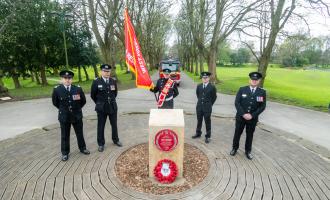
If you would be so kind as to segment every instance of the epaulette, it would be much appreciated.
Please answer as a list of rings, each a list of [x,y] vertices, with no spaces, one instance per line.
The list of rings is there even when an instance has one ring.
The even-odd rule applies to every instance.
[[[80,88],[82,86],[78,85],[76,86]]]
[[[53,87],[56,88],[60,85],[56,85],[56,86]]]

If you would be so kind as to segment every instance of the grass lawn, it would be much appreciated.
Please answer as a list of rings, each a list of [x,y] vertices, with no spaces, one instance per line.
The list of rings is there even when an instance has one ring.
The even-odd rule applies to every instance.
[[[24,80],[20,77],[20,81],[22,88],[15,90],[13,80],[10,78],[3,78],[4,84],[9,90],[10,95],[17,100],[23,100],[36,98],[49,97],[51,96],[54,86],[58,85],[60,81],[60,77],[50,76],[50,74],[47,78],[49,85],[47,86],[41,86],[36,84],[36,82],[32,82],[30,78]],[[131,80],[131,73],[126,74],[126,70],[121,71],[119,65],[117,68],[117,74],[119,81],[118,87],[120,91],[121,90],[127,89],[135,87],[135,80]],[[92,68],[88,68],[88,72],[90,80],[85,82],[85,74],[82,69],[82,82],[78,82],[78,70],[74,68],[73,72],[75,73],[74,80],[74,85],[80,85],[83,89],[85,93],[89,93],[92,82],[94,79],[94,72]]]
[[[299,69],[292,69],[273,67],[269,67],[267,71],[267,75],[264,86],[267,91],[268,99],[279,102],[321,111],[328,111],[328,106],[330,102],[330,71],[305,70]],[[235,94],[240,86],[247,85],[248,83],[248,73],[257,69],[250,65],[246,67],[217,67],[217,75],[221,82],[222,83],[217,84],[218,91],[228,94]],[[198,76],[196,76],[188,72],[187,74],[196,81],[200,81]]]

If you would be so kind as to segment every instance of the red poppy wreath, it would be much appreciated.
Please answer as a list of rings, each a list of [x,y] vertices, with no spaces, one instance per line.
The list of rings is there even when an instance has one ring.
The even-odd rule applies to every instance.
[[[177,176],[178,171],[177,168],[176,163],[171,160],[167,159],[163,159],[158,162],[154,169],[154,174],[157,180],[161,183],[168,184],[174,182]]]

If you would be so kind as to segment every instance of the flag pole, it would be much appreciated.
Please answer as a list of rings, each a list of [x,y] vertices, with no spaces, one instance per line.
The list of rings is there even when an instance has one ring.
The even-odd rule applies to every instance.
[[[124,23],[125,25],[124,25],[126,29],[126,24],[125,22],[126,18],[125,13],[126,15],[127,4],[127,0],[123,1],[125,2],[124,5],[125,3],[124,8]],[[130,68],[127,64],[127,73],[130,72]],[[126,52],[125,53],[126,55]]]
[[[156,101],[157,103],[158,101],[158,99],[155,92],[154,94]]]

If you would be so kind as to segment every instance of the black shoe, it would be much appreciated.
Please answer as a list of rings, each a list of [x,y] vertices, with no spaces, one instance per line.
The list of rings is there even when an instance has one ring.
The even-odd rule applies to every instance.
[[[80,150],[80,152],[86,155],[89,155],[90,153],[90,151],[86,149],[82,150]]]
[[[119,147],[122,147],[123,146],[121,142],[119,141],[113,143]]]
[[[195,135],[194,136],[193,134],[192,139],[200,138],[202,136],[197,134]]]
[[[235,156],[237,152],[237,150],[236,149],[232,149],[230,153],[231,156]]]
[[[249,151],[247,154],[246,152],[246,157],[250,160],[254,159],[253,158],[253,156]]]
[[[69,157],[68,155],[62,155],[62,161],[67,161]]]
[[[103,152],[104,150],[104,146],[99,146],[98,149],[99,152]]]
[[[210,140],[212,139],[208,138],[205,138],[205,143],[210,143]]]

